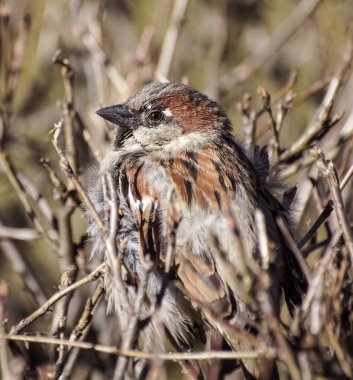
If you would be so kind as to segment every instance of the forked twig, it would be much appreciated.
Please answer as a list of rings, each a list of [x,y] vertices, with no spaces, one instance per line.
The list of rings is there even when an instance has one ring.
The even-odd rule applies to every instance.
[[[51,297],[39,308],[32,313],[27,317],[20,321],[17,325],[13,326],[11,330],[11,334],[17,334],[25,328],[31,324],[46,313],[50,308],[52,306],[63,297],[68,294],[80,287],[91,282],[95,281],[105,273],[106,273],[107,268],[106,264],[103,263],[94,270],[88,275],[79,280],[62,290],[56,293]]]

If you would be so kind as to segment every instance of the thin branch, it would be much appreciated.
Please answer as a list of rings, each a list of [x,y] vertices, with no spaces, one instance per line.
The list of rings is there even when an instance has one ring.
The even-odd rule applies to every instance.
[[[13,56],[11,62],[9,66],[8,75],[6,85],[6,91],[4,96],[6,103],[10,103],[12,101],[14,93],[17,87],[19,75],[21,71],[26,49],[26,44],[29,32],[30,22],[30,18],[27,14],[21,21],[18,30],[16,41],[14,43],[13,52]]]
[[[2,379],[7,380],[14,378],[12,372],[11,374],[11,369],[7,349],[6,339],[3,337],[5,333],[4,325],[6,320],[6,303],[8,295],[8,286],[4,280],[0,280],[0,374],[2,375]]]
[[[241,113],[243,121],[243,128],[245,136],[245,143],[247,148],[249,152],[253,151],[255,146],[256,140],[257,124],[259,118],[265,110],[263,108],[257,112],[251,109],[251,104],[252,98],[250,94],[246,93],[242,96],[242,100],[236,103],[239,112]]]
[[[263,108],[267,113],[268,114],[270,119],[270,123],[272,130],[274,138],[274,142],[272,139],[272,143],[273,153],[274,153],[271,158],[271,162],[277,162],[280,151],[279,131],[276,120],[273,113],[272,108],[271,101],[271,97],[267,90],[263,87],[259,87],[258,89],[258,93],[260,96],[263,104]]]
[[[6,86],[8,82],[9,69],[10,63],[10,38],[9,34],[10,30],[9,28],[10,10],[8,5],[1,5],[0,12],[0,25],[1,47],[1,66],[2,72],[1,72],[3,80],[2,83],[3,85],[2,94],[6,94]]]
[[[340,227],[346,243],[346,246],[350,255],[351,266],[353,267],[353,232],[351,226],[350,228],[349,220],[344,207],[342,196],[336,172],[333,163],[330,161],[327,162],[321,150],[317,146],[311,150],[311,154],[317,159],[319,170],[322,175],[327,178],[329,187],[333,202],[334,207]]]
[[[67,203],[70,203],[70,198],[67,198],[66,204],[61,208],[59,218],[60,248],[59,246],[60,258],[59,262],[61,271],[64,271],[61,277],[60,290],[64,289],[75,282],[78,274],[78,269],[75,258],[76,252],[76,248],[73,242],[72,234],[71,215],[74,210],[74,205],[68,205]],[[74,293],[70,293],[57,303],[55,312],[52,321],[52,330],[54,334],[63,337],[70,303]],[[60,347],[58,361],[60,361],[64,351],[62,347]]]
[[[333,210],[333,203],[331,199],[316,220],[312,226],[302,239],[298,242],[298,245],[301,249],[308,242],[309,242],[311,238],[315,235],[317,231],[330,215]]]
[[[302,0],[287,18],[280,25],[268,41],[268,42],[262,45],[242,62],[238,66],[233,69],[231,73],[224,76],[221,80],[222,89],[228,90],[235,87],[238,84],[246,80],[262,65],[271,58],[273,58],[276,52],[292,37],[308,18],[312,15],[323,0]]]
[[[219,97],[219,75],[223,54],[227,43],[228,33],[228,20],[227,16],[228,4],[228,0],[216,0],[212,2],[213,10],[213,21],[211,26],[212,30],[212,39],[207,61],[206,68],[207,75],[206,77],[208,90],[208,94],[212,99],[217,101]]]
[[[342,191],[348,183],[353,175],[353,165],[351,165],[344,177],[340,182],[340,190]]]
[[[67,58],[61,59],[59,56],[60,52],[57,52],[53,58],[53,62],[61,66],[61,74],[63,79],[65,92],[66,96],[66,102],[62,103],[62,111],[64,118],[64,126],[65,145],[66,155],[69,162],[74,172],[77,173],[78,167],[78,157],[75,138],[74,123],[75,108],[74,105],[74,71]]]
[[[112,83],[115,87],[120,97],[124,100],[129,94],[129,87],[125,79],[119,71],[117,67],[111,61],[94,37],[86,27],[80,24],[81,25],[77,25],[75,30],[78,36],[94,60],[95,61],[104,67],[104,71]]]
[[[269,269],[270,261],[270,253],[267,234],[266,229],[266,225],[265,218],[263,212],[259,209],[257,209],[255,213],[255,220],[257,231],[260,250],[261,260],[261,266],[264,271],[266,271]]]
[[[174,3],[174,7],[172,13],[170,21],[163,43],[157,67],[157,71],[163,76],[167,78],[169,74],[170,69],[175,50],[177,40],[185,20],[186,12],[187,8],[189,4],[189,0],[176,0]]]
[[[123,265],[122,250],[123,241],[119,247],[117,247],[116,239],[118,220],[118,202],[116,189],[113,177],[110,173],[106,173],[104,181],[107,185],[109,195],[109,199],[105,199],[105,204],[109,205],[109,228],[108,233],[104,237],[107,255],[110,261],[109,265],[113,275],[113,280],[118,290],[119,301],[128,314],[128,315],[132,315],[132,306],[128,297],[126,288],[124,285],[121,274],[121,269]]]
[[[348,45],[344,55],[343,62],[336,72],[331,81],[321,105],[314,119],[309,126],[297,141],[296,141],[281,154],[280,159],[282,163],[287,161],[289,161],[302,152],[316,139],[320,137],[321,139],[342,117],[342,115],[338,116],[334,116],[331,120],[331,113],[334,102],[344,82],[344,79],[351,65],[353,54],[353,37],[348,41]]]
[[[352,362],[348,356],[347,358],[342,347],[338,340],[333,331],[332,325],[330,324],[324,326],[334,350],[335,354],[340,365],[342,369],[348,378],[350,379],[353,377],[352,366]]]
[[[72,183],[75,189],[82,200],[90,212],[95,221],[104,234],[105,229],[104,225],[99,216],[92,202],[85,191],[73,170],[68,160],[60,148],[58,144],[58,139],[62,130],[63,126],[63,122],[62,120],[55,124],[55,131],[53,139],[53,144],[60,158],[60,165],[62,169],[68,178]]]
[[[47,298],[47,294],[45,290],[41,285],[38,279],[37,273],[28,262],[28,258],[24,255],[22,253],[12,241],[4,238],[0,240],[0,248],[3,254],[6,259],[10,264],[12,268],[20,277],[23,281],[26,287],[34,299],[37,305],[40,305],[45,302]],[[2,225],[0,220],[0,230]]]
[[[331,240],[324,253],[322,258],[319,263],[319,264],[312,275],[312,281],[307,293],[304,299],[300,310],[300,314],[302,318],[308,313],[311,303],[314,298],[318,288],[322,283],[324,274],[328,267],[332,262],[334,255],[336,254],[335,247],[339,240],[341,236],[341,231],[337,231]],[[296,325],[296,323],[293,324]]]
[[[61,345],[71,347],[75,347],[86,350],[93,350],[98,352],[120,356],[124,356],[128,358],[139,358],[149,360],[163,360],[168,361],[191,360],[205,360],[220,359],[224,360],[247,359],[256,359],[260,358],[273,359],[276,357],[274,350],[258,351],[254,350],[250,351],[240,351],[236,352],[228,351],[208,351],[196,352],[174,353],[153,353],[140,351],[119,349],[118,347],[95,344],[87,342],[73,342],[69,340],[58,339],[50,337],[26,335],[5,334],[1,334],[0,339],[46,344]]]
[[[106,264],[102,264],[99,266],[88,275],[84,277],[78,281],[56,293],[45,302],[40,308],[36,310],[27,317],[20,321],[17,325],[13,326],[11,330],[11,334],[17,334],[25,328],[31,324],[46,313],[51,307],[63,297],[68,294],[80,287],[91,282],[95,281],[105,273],[107,269]]]
[[[75,115],[75,120],[82,134],[82,136],[86,142],[92,153],[96,161],[99,163],[102,161],[103,157],[102,152],[98,149],[90,131],[86,126],[83,121],[79,113],[76,110]]]
[[[135,300],[134,311],[129,320],[129,322],[123,338],[121,346],[123,350],[127,350],[131,349],[136,337],[138,330],[141,311],[143,305],[144,299],[146,293],[149,271],[144,270],[139,279],[139,285]],[[127,357],[123,356],[120,356],[117,361],[114,376],[114,380],[122,380],[124,376],[128,363]]]
[[[0,240],[3,239],[11,239],[16,240],[29,241],[36,240],[42,237],[42,235],[37,231],[33,229],[27,228],[18,228],[5,226],[0,224]]]
[[[276,312],[273,306],[273,300],[270,294],[270,288],[271,280],[270,280],[266,265],[262,265],[263,270],[254,272],[257,278],[260,287],[256,294],[259,301],[263,316],[266,322],[266,326],[272,333],[277,343],[279,356],[287,366],[292,379],[300,380],[301,378],[299,370],[293,352],[282,331],[280,322]],[[262,212],[258,209],[256,212],[255,217],[256,225],[259,236],[259,249],[263,262],[269,263],[270,255],[270,251],[269,240],[267,235],[265,218]]]
[[[31,198],[30,196],[19,179],[19,175],[17,174],[13,164],[8,154],[4,151],[0,151],[0,160],[2,167],[8,178],[15,190],[28,216],[40,234],[45,235],[55,248],[57,244],[57,239],[56,230],[48,229],[39,218],[31,204]]]
[[[43,216],[44,220],[43,223],[47,230],[47,234],[53,237],[53,239],[57,239],[56,219],[53,212],[52,208],[48,201],[38,189],[36,185],[27,177],[23,173],[19,172],[17,175],[18,180],[21,184],[26,192],[30,197],[40,212],[40,216]]]
[[[104,290],[103,285],[99,283],[93,295],[88,298],[85,305],[84,309],[78,322],[71,332],[69,340],[72,341],[80,341],[85,338],[88,334],[93,320],[93,316],[104,294]],[[77,360],[81,348],[75,347],[66,347],[60,363],[56,365],[54,378],[62,380],[66,379],[72,375],[73,366],[74,366]]]
[[[298,264],[305,275],[310,285],[311,277],[311,273],[309,267],[297,245],[293,237],[288,228],[281,217],[278,217],[276,221],[279,228],[295,257]]]

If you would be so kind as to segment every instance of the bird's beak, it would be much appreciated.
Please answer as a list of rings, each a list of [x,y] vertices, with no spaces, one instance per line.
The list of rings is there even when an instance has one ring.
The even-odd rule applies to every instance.
[[[99,109],[96,113],[103,118],[121,127],[126,128],[130,128],[132,125],[133,118],[133,114],[127,110],[127,108],[123,105],[113,105],[115,106],[104,107],[106,108]]]

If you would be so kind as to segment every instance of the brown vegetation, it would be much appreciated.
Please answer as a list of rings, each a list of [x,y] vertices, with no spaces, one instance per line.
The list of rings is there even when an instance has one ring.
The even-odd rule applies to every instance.
[[[265,357],[277,359],[282,379],[353,379],[353,229],[353,158],[352,147],[353,125],[353,80],[352,74],[353,36],[348,24],[353,16],[351,0],[335,2],[320,0],[207,0],[103,1],[85,0],[14,2],[6,0],[0,8],[1,67],[0,148],[0,366],[3,379],[38,378],[113,378],[117,358],[116,380],[124,375],[120,370],[135,359],[147,359],[150,363],[148,378],[181,378],[182,372],[172,363],[177,361],[189,378],[195,376],[195,369],[200,365],[206,379],[218,379],[225,361]],[[93,112],[102,106],[123,101],[145,82],[165,79],[188,82],[221,103],[231,117],[237,133],[248,147],[267,145],[272,168],[290,185],[297,184],[296,206],[301,235],[294,242],[283,224],[283,232],[310,280],[310,287],[302,306],[292,318],[283,310],[283,322],[275,317],[267,300],[269,278],[266,269],[247,262],[244,278],[253,273],[246,286],[254,286],[254,297],[259,303],[273,340],[253,351],[241,352],[221,351],[210,334],[205,348],[195,348],[194,352],[170,353],[137,351],[134,345],[139,329],[139,303],[144,295],[143,280],[131,311],[131,325],[126,332],[118,332],[113,315],[107,316],[102,277],[108,268],[90,259],[90,245],[81,208],[82,202],[103,231],[108,251],[115,256],[114,221],[101,221],[87,197],[88,168],[94,162],[98,165],[109,146],[112,130]],[[267,237],[262,235],[260,249],[264,256],[268,255]],[[117,204],[112,195],[106,205],[115,216]],[[124,284],[117,264],[116,275],[124,295]],[[259,218],[259,231],[265,231]]]

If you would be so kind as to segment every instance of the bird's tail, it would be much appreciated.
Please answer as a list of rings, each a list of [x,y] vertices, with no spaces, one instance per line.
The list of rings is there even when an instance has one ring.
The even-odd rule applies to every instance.
[[[274,360],[270,355],[270,353],[261,348],[261,341],[251,333],[242,328],[234,326],[233,324],[225,320],[221,321],[213,319],[213,316],[208,316],[209,321],[215,324],[215,326],[235,352],[243,352],[244,354],[240,361],[244,376],[246,380],[277,380],[279,377],[277,366]]]

